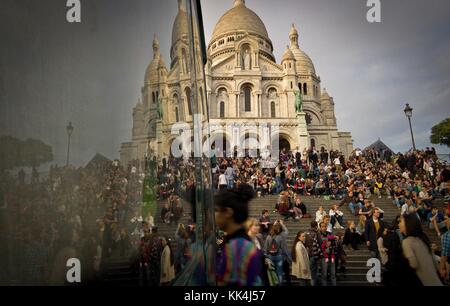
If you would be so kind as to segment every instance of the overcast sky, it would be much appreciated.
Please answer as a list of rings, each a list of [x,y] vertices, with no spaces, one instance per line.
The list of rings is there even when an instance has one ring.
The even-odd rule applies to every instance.
[[[169,52],[173,22],[177,12],[177,1],[121,0],[82,0],[82,24],[70,24],[66,22],[66,0],[0,0],[0,135],[11,135],[24,139],[29,137],[41,139],[54,147],[55,162],[64,164],[67,146],[66,124],[71,120],[75,128],[72,138],[71,159],[74,164],[83,165],[97,152],[112,158],[119,157],[120,143],[131,139],[132,109],[139,97],[146,67],[152,59],[151,45],[154,32],[158,35],[165,61],[169,65]],[[277,63],[289,41],[288,34],[291,23],[295,23],[299,31],[299,45],[312,59],[323,85],[334,98],[339,131],[352,131],[355,147],[365,147],[380,138],[395,151],[408,151],[411,146],[408,124],[403,111],[406,102],[414,108],[412,122],[418,148],[430,147],[429,138],[431,126],[450,116],[450,0],[382,0],[382,23],[372,25],[366,21],[366,0],[247,0],[245,4],[259,15],[265,24],[274,46]],[[202,0],[207,42],[217,21],[233,4],[233,0]],[[436,147],[441,153],[449,153],[448,148]]]

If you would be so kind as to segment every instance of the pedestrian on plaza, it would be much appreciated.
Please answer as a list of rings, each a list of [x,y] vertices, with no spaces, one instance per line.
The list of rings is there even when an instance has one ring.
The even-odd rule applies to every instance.
[[[310,259],[308,253],[308,251],[305,246],[306,238],[306,234],[302,231],[298,232],[294,241],[291,254],[292,258],[292,264],[291,275],[295,276],[299,281],[301,286],[307,286],[311,285],[311,279],[312,279],[310,267]]]
[[[410,267],[414,270],[424,286],[442,286],[442,283],[438,275],[438,268],[435,264],[431,251],[431,246],[429,238],[423,231],[419,218],[414,214],[406,214],[401,216],[399,226],[400,230],[405,237],[402,242],[402,247],[405,258],[408,260]]]
[[[386,226],[385,222],[383,220],[379,219],[380,213],[379,209],[377,207],[373,209],[372,217],[367,220],[365,224],[365,236],[366,244],[368,248],[371,253],[372,257],[378,257],[379,255],[377,244],[378,239],[383,233]]]
[[[245,222],[248,217],[248,203],[254,196],[253,188],[246,184],[242,184],[237,188],[221,190],[216,194],[214,201],[215,205],[215,217],[216,225],[226,233],[223,244],[223,249],[220,255],[217,259],[217,270],[216,268],[217,283],[222,286],[253,286],[262,284],[262,254],[248,235],[245,226]]]

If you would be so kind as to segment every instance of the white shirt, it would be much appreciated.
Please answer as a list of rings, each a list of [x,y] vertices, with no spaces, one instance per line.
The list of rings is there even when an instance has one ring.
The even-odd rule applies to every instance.
[[[409,213],[408,209],[408,205],[405,203],[401,208],[401,215],[406,214],[404,213]]]
[[[322,222],[323,217],[327,214],[326,213],[325,211],[319,212],[321,211],[316,211],[316,222],[318,223]]]
[[[219,185],[227,185],[227,180],[225,174],[221,174],[219,177]]]

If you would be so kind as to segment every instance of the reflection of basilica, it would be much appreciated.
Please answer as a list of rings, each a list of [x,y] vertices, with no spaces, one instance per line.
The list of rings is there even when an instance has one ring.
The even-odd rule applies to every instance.
[[[208,62],[205,68],[206,82],[207,106],[203,98],[203,90],[200,89],[198,96],[201,101],[201,112],[209,109],[211,123],[216,127],[212,135],[213,139],[226,142],[229,147],[239,146],[251,132],[250,126],[278,125],[277,135],[280,141],[280,147],[301,152],[312,144],[317,148],[324,147],[329,150],[340,150],[344,155],[348,155],[352,149],[351,133],[347,132],[339,132],[336,123],[333,98],[320,86],[321,78],[317,76],[313,63],[307,54],[299,48],[298,31],[292,26],[289,33],[290,45],[286,48],[280,64],[276,63],[273,53],[273,47],[264,24],[258,16],[246,6],[244,0],[235,0],[233,7],[222,16],[214,28],[213,34],[208,46]],[[161,55],[158,42],[155,37],[153,44],[153,59],[147,69],[142,90],[142,98],[133,111],[133,121],[132,142],[122,143],[121,160],[125,162],[131,159],[144,156],[150,142],[155,144],[158,101],[161,101],[163,117],[159,125],[158,140],[163,152],[169,154],[171,143],[176,136],[169,133],[172,124],[179,121],[192,122],[193,116],[189,101],[192,97],[190,87],[188,30],[187,15],[179,0],[179,10],[173,26],[170,69],[167,68]],[[300,91],[303,99],[303,112],[295,112],[295,91]],[[259,134],[264,128],[257,128],[255,137],[260,141],[266,136]],[[228,126],[240,126],[239,133],[233,128],[225,128]]]

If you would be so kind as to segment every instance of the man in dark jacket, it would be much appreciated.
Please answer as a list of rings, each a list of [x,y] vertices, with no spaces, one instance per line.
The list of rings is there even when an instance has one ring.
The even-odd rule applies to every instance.
[[[403,172],[406,166],[406,160],[403,154],[400,153],[397,161],[398,166],[402,169]]]
[[[406,166],[409,171],[415,175],[416,169],[416,164],[417,160],[415,154],[411,152],[406,161]]]
[[[318,267],[321,261],[322,255],[321,245],[322,241],[321,236],[318,230],[318,225],[316,221],[311,221],[311,228],[307,231],[305,233],[306,238],[305,242],[305,246],[308,252],[309,257],[310,261],[310,266],[312,281],[313,286],[317,284],[317,279]]]
[[[378,238],[382,235],[386,226],[383,220],[379,219],[380,215],[380,210],[376,206],[373,210],[372,217],[366,221],[365,228],[365,237],[367,246],[370,252],[372,257],[378,257],[379,253],[378,251],[377,242]]]

